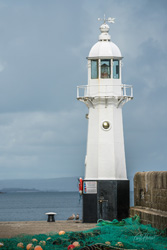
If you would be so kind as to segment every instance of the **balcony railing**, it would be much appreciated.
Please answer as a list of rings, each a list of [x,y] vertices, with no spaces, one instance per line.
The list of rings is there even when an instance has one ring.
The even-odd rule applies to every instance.
[[[133,87],[130,85],[120,84],[122,85],[91,85],[93,86],[85,85],[77,86],[77,99],[89,98],[98,97],[126,97],[133,98]]]

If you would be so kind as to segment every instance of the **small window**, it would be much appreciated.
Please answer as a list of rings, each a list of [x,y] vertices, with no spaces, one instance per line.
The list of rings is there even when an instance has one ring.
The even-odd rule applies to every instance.
[[[115,79],[119,79],[119,60],[115,59],[113,61],[113,78]]]
[[[98,60],[91,60],[91,79],[97,79],[98,77]]]
[[[106,60],[101,60],[101,78],[111,78],[111,69],[110,60],[104,59]]]

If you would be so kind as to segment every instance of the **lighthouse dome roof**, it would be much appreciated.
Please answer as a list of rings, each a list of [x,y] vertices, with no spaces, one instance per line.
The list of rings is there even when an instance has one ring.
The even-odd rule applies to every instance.
[[[117,45],[110,41],[110,36],[108,32],[109,32],[109,25],[104,22],[100,27],[101,34],[99,36],[99,40],[91,49],[89,53],[88,59],[89,58],[103,58],[103,57],[107,58],[111,58],[115,57],[118,58],[122,58],[122,56],[120,50]]]
[[[117,45],[116,46],[113,42],[109,41],[98,41],[91,49],[89,53],[89,58],[100,58],[104,57],[107,58],[111,58],[115,57],[118,58],[122,57],[120,50]]]

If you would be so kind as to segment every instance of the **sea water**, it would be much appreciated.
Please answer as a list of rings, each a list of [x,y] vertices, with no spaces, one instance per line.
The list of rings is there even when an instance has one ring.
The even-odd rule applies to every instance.
[[[53,212],[57,213],[55,219],[60,220],[65,220],[74,213],[75,214],[79,213],[81,216],[81,201],[79,201],[79,194],[76,192],[14,192],[12,193],[6,193],[0,194],[0,221],[40,221],[48,219],[45,213],[49,212]]]
[[[0,221],[46,221],[47,217],[45,213],[49,212],[53,212],[57,213],[55,220],[65,220],[74,213],[76,216],[77,212],[80,216],[80,219],[82,219],[82,198],[81,200],[78,192],[15,192],[11,193],[4,193],[0,194]],[[131,192],[131,203],[131,207],[133,204],[133,192]]]

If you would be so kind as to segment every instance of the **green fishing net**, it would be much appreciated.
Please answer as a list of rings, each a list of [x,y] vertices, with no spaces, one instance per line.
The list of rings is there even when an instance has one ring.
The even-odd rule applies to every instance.
[[[34,247],[40,244],[43,250],[50,250],[54,249],[61,250],[68,249],[69,245],[76,241],[79,242],[80,246],[75,248],[76,250],[97,249],[101,249],[105,250],[110,249],[119,249],[156,250],[167,250],[167,230],[159,230],[151,227],[151,225],[146,225],[140,224],[140,220],[139,216],[133,216],[135,217],[125,219],[120,222],[116,220],[110,221],[98,220],[97,227],[86,231],[74,232],[67,232],[63,235],[60,236],[57,232],[50,232],[49,234],[29,235],[21,235],[14,238],[6,239],[0,239],[0,242],[5,245],[0,248],[3,250],[11,250],[26,249],[27,244],[30,244],[34,238],[38,240],[38,242],[33,242]],[[24,248],[17,247],[17,243],[23,242]],[[39,241],[45,241],[46,245],[43,246],[42,242]]]

